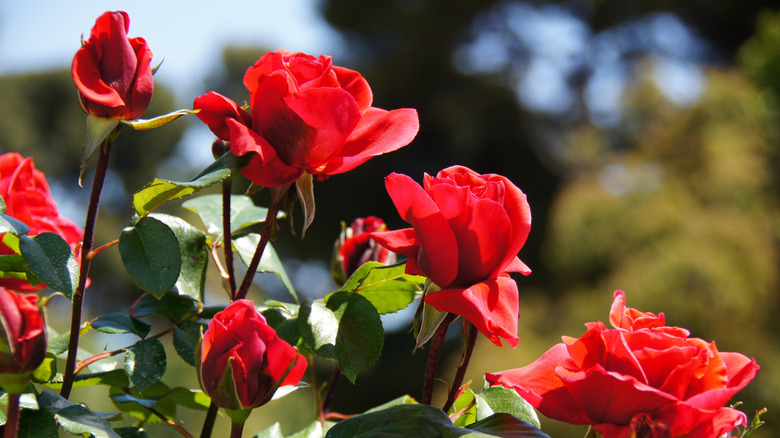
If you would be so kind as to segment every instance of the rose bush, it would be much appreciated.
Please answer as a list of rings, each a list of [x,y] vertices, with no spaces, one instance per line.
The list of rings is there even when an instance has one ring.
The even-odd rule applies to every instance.
[[[152,53],[145,40],[140,37],[128,38],[129,22],[128,14],[123,11],[105,12],[99,17],[91,31],[90,37],[76,53],[72,63],[72,76],[80,95],[82,107],[86,112],[97,116],[130,120],[140,118],[149,105],[153,94],[153,83],[151,63]]]
[[[745,413],[723,406],[756,376],[759,368],[755,361],[739,353],[719,352],[714,343],[691,337],[686,329],[666,326],[663,313],[656,315],[625,307],[625,294],[616,290],[609,318],[614,329],[609,329],[601,322],[588,322],[586,333],[578,339],[568,337],[545,353],[540,359],[525,367],[485,376],[489,383],[514,389],[545,416],[573,424],[589,424],[605,438],[653,437],[660,438],[686,437],[695,438],[710,438],[720,436],[747,422]]]
[[[243,299],[233,302],[222,311],[217,313],[210,322],[200,345],[200,363],[198,373],[202,388],[218,406],[231,410],[248,409],[259,406],[268,401],[279,386],[294,385],[299,382],[307,367],[306,359],[298,353],[296,349],[278,336],[273,328],[268,325],[264,317],[256,310],[252,301]]]
[[[383,231],[387,228],[383,220],[374,216],[368,217],[355,219],[349,227],[344,227],[342,232],[334,247],[334,254],[332,260],[332,270],[334,279],[338,284],[342,284],[363,264],[369,261],[374,261],[386,264],[392,264],[396,262],[396,255],[378,244],[370,237],[372,232]]]
[[[472,323],[495,344],[501,345],[500,337],[513,346],[517,345],[518,297],[517,285],[507,272],[520,272],[527,276],[531,271],[517,256],[529,233],[531,221],[531,212],[524,193],[505,177],[493,174],[481,175],[463,166],[455,166],[442,170],[435,178],[425,174],[423,188],[406,175],[393,173],[385,179],[387,190],[401,216],[412,228],[376,233],[371,236],[381,245],[396,253],[407,256],[406,273],[426,276],[442,290],[426,295],[425,301],[440,311],[451,312],[462,316]]]
[[[43,315],[37,304],[39,296],[32,294],[18,294],[0,286],[0,317],[2,321],[0,328],[0,379],[0,385],[8,392],[21,393],[29,378],[29,374],[41,364],[46,354],[47,342],[47,333]]]
[[[351,170],[374,156],[395,150],[410,143],[420,128],[416,110],[407,108],[388,111],[371,106],[373,99],[372,91],[366,80],[356,71],[333,65],[331,57],[323,55],[319,57],[280,50],[263,55],[246,73],[243,83],[249,91],[251,114],[226,97],[212,91],[194,100],[194,108],[201,111],[196,115],[220,138],[230,142],[231,151],[238,156],[254,153],[250,163],[242,169],[243,175],[257,184],[270,187],[284,186],[296,181],[305,171],[321,178]]]
[[[30,229],[28,235],[32,236],[45,232],[51,232],[60,235],[75,251],[83,238],[83,233],[81,229],[69,220],[60,215],[56,204],[51,195],[49,187],[44,174],[35,168],[33,158],[25,158],[16,153],[7,153],[0,156],[0,193],[6,204],[6,214],[26,224]],[[24,280],[9,278],[0,278],[0,286],[14,289],[27,291],[41,289],[46,285],[31,286]],[[13,250],[4,244],[0,244],[0,255],[14,254]]]

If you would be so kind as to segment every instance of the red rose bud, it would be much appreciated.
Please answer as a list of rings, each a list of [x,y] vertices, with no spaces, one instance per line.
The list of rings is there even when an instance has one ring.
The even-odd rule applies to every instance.
[[[38,296],[33,294],[18,294],[0,287],[0,316],[2,323],[0,330],[0,384],[7,392],[19,394],[23,392],[29,378],[30,373],[40,365],[45,357],[47,346],[47,333],[43,313],[37,306]]]
[[[128,13],[122,11],[104,13],[98,18],[88,40],[83,42],[82,48],[77,51],[72,64],[72,76],[80,95],[82,106],[87,113],[102,117],[130,120],[140,118],[149,105],[153,92],[153,83],[151,63],[152,53],[144,39],[139,37],[128,39],[129,21]]]
[[[374,261],[388,265],[396,262],[396,255],[378,244],[370,238],[371,232],[384,231],[386,227],[382,219],[372,216],[364,218],[356,218],[348,228],[342,221],[342,232],[334,247],[332,262],[332,273],[337,284],[343,285],[346,281],[360,266],[369,261]]]
[[[7,153],[0,156],[0,193],[6,204],[6,214],[26,224],[30,229],[28,235],[33,236],[45,232],[51,232],[60,235],[75,251],[83,239],[83,233],[81,229],[69,220],[59,215],[56,203],[52,197],[44,174],[35,168],[33,158],[24,158],[16,153]],[[6,287],[18,290],[30,291],[40,289],[46,286],[42,285],[33,287],[24,280],[8,278],[0,278],[0,287]],[[0,255],[14,254],[13,250],[0,242]]]
[[[517,331],[519,304],[517,285],[507,272],[520,272],[527,275],[532,271],[516,257],[530,232],[531,212],[524,193],[505,177],[493,174],[481,175],[465,167],[455,166],[442,170],[435,178],[425,174],[423,188],[406,175],[392,173],[385,180],[387,190],[401,216],[412,228],[371,234],[373,239],[393,252],[407,256],[405,273],[425,276],[442,290],[426,294],[425,301],[439,310],[458,314],[472,323],[495,344],[501,346],[501,337],[514,347],[518,343]]]
[[[418,132],[419,122],[416,109],[400,109],[389,111],[371,106],[373,97],[369,84],[358,72],[333,65],[331,57],[323,55],[319,57],[279,50],[266,54],[245,72],[244,84],[249,91],[251,114],[226,97],[212,91],[194,100],[194,108],[201,111],[196,115],[220,138],[230,142],[231,150],[237,157],[252,153],[252,161],[240,171],[257,185],[272,187],[289,185],[306,172],[322,179],[353,169],[374,156],[393,151],[410,143]]]
[[[730,433],[736,426],[748,424],[745,413],[723,406],[755,377],[759,369],[755,361],[739,353],[719,352],[714,343],[690,337],[687,329],[665,326],[664,314],[656,315],[625,307],[625,293],[616,290],[609,318],[613,329],[608,329],[603,322],[586,323],[587,332],[580,339],[567,337],[528,366],[485,376],[488,383],[514,389],[526,400],[543,414],[551,418],[573,424],[589,424],[604,438],[643,437],[673,438],[690,437],[718,437]]]
[[[220,407],[231,410],[242,410],[257,407],[269,401],[279,386],[296,385],[304,374],[307,365],[306,360],[295,348],[277,336],[275,330],[268,325],[265,319],[255,308],[252,301],[243,299],[233,302],[211,320],[200,345],[199,377],[202,389]]]

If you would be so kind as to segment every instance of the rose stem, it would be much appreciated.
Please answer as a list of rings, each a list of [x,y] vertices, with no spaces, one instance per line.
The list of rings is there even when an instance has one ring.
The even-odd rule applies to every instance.
[[[265,248],[276,223],[276,217],[280,207],[281,199],[272,199],[268,209],[264,225],[259,243],[240,287],[236,292],[234,296],[234,301],[245,298],[252,283],[253,278],[255,274]]]
[[[206,418],[205,418],[201,433],[200,438],[207,438],[211,437],[212,432],[215,422],[216,417],[219,407],[212,401],[210,404],[206,414]]]
[[[456,314],[448,313],[435,332],[431,340],[426,369],[421,403],[431,405],[433,392],[433,388],[438,364],[442,348],[446,335],[447,330],[451,322],[456,318]]]
[[[464,352],[462,363],[459,365],[449,393],[448,398],[442,410],[446,412],[451,408],[454,403],[465,375],[472,354],[474,349],[479,331],[468,321],[465,325],[467,341]]]
[[[17,437],[20,409],[20,394],[10,393],[12,394],[8,394],[8,400],[7,417],[5,425],[4,438],[15,438]]]
[[[233,422],[232,421],[230,438],[241,438],[243,433],[244,426],[245,422]]]
[[[329,381],[327,383],[325,396],[323,397],[320,410],[323,418],[329,411],[330,405],[336,385],[341,375],[340,369],[338,365],[336,365],[331,376]]]
[[[81,250],[80,271],[78,286],[73,295],[70,334],[65,371],[63,377],[63,384],[60,395],[65,398],[69,398],[75,374],[79,337],[83,308],[85,288],[91,261],[90,254],[93,244],[94,233],[100,198],[105,177],[108,167],[109,156],[111,147],[111,141],[107,139],[102,143],[93,182],[84,230],[84,237]]]
[[[233,267],[233,258],[231,230],[231,205],[232,183],[230,179],[222,181],[223,231],[223,241],[224,247],[225,267],[228,275],[229,291],[231,297],[235,296],[237,287]]]

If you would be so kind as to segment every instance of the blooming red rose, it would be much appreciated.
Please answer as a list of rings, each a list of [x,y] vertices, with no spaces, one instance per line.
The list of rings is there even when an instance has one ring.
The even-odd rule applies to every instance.
[[[202,388],[218,406],[234,410],[255,408],[269,401],[278,386],[298,384],[306,369],[306,360],[295,348],[277,336],[275,330],[268,325],[265,319],[255,308],[252,301],[243,299],[232,303],[224,310],[217,313],[209,323],[208,330],[204,333],[200,348],[199,375]]]
[[[407,256],[406,273],[426,276],[442,290],[425,295],[426,302],[439,310],[461,315],[472,323],[495,344],[501,346],[500,337],[513,346],[517,345],[518,300],[517,285],[507,272],[520,272],[527,276],[531,270],[516,256],[525,242],[530,229],[531,215],[525,194],[505,177],[493,174],[481,175],[463,166],[454,166],[443,170],[435,177],[424,175],[424,189],[406,175],[393,173],[385,179],[386,187],[400,215],[412,228],[373,234],[375,241],[393,252]]]
[[[363,264],[369,261],[374,261],[386,264],[393,264],[396,260],[396,255],[385,248],[376,244],[370,237],[372,232],[383,231],[387,228],[383,220],[374,216],[363,218],[356,218],[348,228],[342,223],[343,230],[334,247],[334,254],[332,262],[332,269],[334,278],[337,283],[342,284]]]
[[[374,156],[395,150],[410,143],[420,128],[415,109],[401,109],[390,111],[372,107],[372,92],[366,80],[356,71],[332,65],[331,57],[323,55],[319,57],[279,50],[264,55],[245,72],[244,83],[250,94],[251,115],[231,100],[213,91],[195,99],[194,108],[201,111],[196,115],[220,138],[230,142],[231,151],[237,156],[254,153],[251,162],[241,170],[247,178],[259,185],[272,187],[288,185],[306,172],[321,178],[351,170]]]
[[[144,39],[139,37],[128,39],[129,21],[128,15],[125,11],[106,12],[97,19],[89,38],[77,52],[72,62],[72,77],[78,89],[83,107],[86,112],[97,116],[130,120],[140,118],[149,105],[153,91],[153,82],[151,65],[152,53]]]
[[[623,291],[616,291],[610,314],[610,322],[615,329],[609,329],[601,322],[588,323],[586,333],[579,339],[566,337],[536,361],[526,367],[485,375],[488,383],[515,389],[522,397],[548,417],[574,424],[589,424],[605,438],[643,437],[648,438],[710,438],[720,436],[747,422],[745,413],[723,406],[756,376],[759,368],[755,361],[739,353],[719,352],[714,343],[689,337],[689,332],[683,328],[664,326],[664,314],[655,315],[625,307],[625,297]]]
[[[38,297],[34,294],[18,294],[4,288],[0,287],[0,317],[2,321],[0,328],[0,378],[0,384],[8,391],[13,391],[17,388],[9,389],[6,382],[15,380],[14,376],[23,375],[20,384],[25,384],[29,373],[36,369],[42,362],[46,354],[47,342],[47,334],[43,314],[37,305]]]
[[[67,219],[59,215],[57,207],[50,193],[49,187],[44,174],[35,168],[33,158],[24,158],[16,153],[7,153],[0,156],[0,193],[6,204],[6,214],[26,224],[30,229],[28,235],[32,236],[45,232],[51,232],[60,235],[75,251],[83,238],[83,233],[80,228]],[[23,280],[4,278],[0,278],[0,286],[21,290],[35,290],[45,287],[44,285],[33,287]],[[13,254],[12,249],[0,243],[0,255]]]

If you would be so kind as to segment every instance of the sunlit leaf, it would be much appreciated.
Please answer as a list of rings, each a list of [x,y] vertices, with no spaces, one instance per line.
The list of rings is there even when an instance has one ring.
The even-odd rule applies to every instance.
[[[148,216],[141,219],[133,226],[125,228],[120,235],[119,244],[119,251],[126,269],[134,283],[142,289],[157,297],[161,297],[173,287],[178,279],[181,267],[181,255],[177,238],[171,229],[159,220]]]
[[[405,264],[400,264],[388,266],[378,262],[367,262],[358,268],[338,291],[345,291],[356,292],[370,301],[380,315],[395,312],[403,309],[413,302],[421,288],[421,284],[425,282],[425,277],[404,274]]]
[[[165,351],[163,345],[155,338],[150,338],[138,342],[128,349],[125,355],[124,369],[127,374],[134,385],[142,392],[148,387],[161,379],[166,369],[167,363]]]
[[[298,298],[291,281],[276,251],[269,242],[265,248],[257,269],[257,273],[272,273],[278,276],[287,290],[292,296],[296,303],[298,303]],[[260,235],[253,233],[237,237],[232,240],[234,248],[239,255],[245,265],[249,266],[253,257],[260,240]]]
[[[203,300],[207,266],[210,255],[209,248],[205,234],[185,221],[177,217],[168,215],[155,213],[150,216],[163,222],[172,230],[178,241],[181,255],[181,267],[178,279],[176,281],[176,288],[179,294],[187,295],[198,301]]]
[[[20,251],[32,273],[43,281],[50,289],[61,292],[70,299],[78,284],[79,268],[68,244],[58,234],[46,232],[37,235],[31,238],[26,236],[20,236]]]

